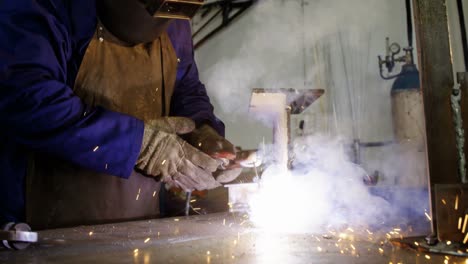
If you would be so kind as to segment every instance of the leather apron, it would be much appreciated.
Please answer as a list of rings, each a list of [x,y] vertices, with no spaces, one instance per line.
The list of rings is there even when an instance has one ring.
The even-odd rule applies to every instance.
[[[161,184],[154,179],[135,172],[127,179],[95,172],[82,168],[61,160],[40,154],[34,156],[31,160],[28,172],[26,188],[26,221],[35,229],[40,229],[93,224],[154,218],[159,216],[159,192]],[[145,121],[168,115],[170,107],[170,102],[176,78],[177,58],[171,42],[166,32],[153,42],[132,47],[124,47],[102,39],[98,35],[99,31],[90,43],[83,60],[75,84],[74,91],[87,105],[99,105],[110,110],[128,114]]]

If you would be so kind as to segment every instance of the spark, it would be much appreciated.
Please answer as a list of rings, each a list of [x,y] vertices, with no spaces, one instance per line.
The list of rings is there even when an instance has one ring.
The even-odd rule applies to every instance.
[[[181,220],[177,218],[175,218],[175,219],[173,220],[177,222]]]
[[[108,164],[106,162],[105,167],[106,171],[108,168]]]
[[[419,243],[415,241],[414,244],[417,246],[419,246]]]
[[[317,250],[320,252],[322,252],[322,248],[321,247],[317,247]]]
[[[196,208],[191,208],[195,211],[201,210],[202,209],[198,207]]]
[[[352,244],[350,245],[353,250],[356,250],[355,246]]]
[[[133,252],[136,254],[138,254],[139,249],[135,249]]]
[[[164,165],[166,162],[166,160],[163,160],[161,164],[162,165]]]
[[[380,254],[383,254],[384,252],[385,251],[381,248],[378,249],[378,250]]]
[[[451,241],[447,241],[446,243],[447,245],[451,245],[453,243]]]
[[[223,225],[224,227],[226,223],[226,219],[223,219]]]
[[[462,220],[463,222],[461,215],[458,220],[458,230],[460,230],[462,225]]]
[[[211,254],[210,251],[207,251],[206,254],[209,255]]]
[[[150,238],[149,237],[145,239],[144,243],[146,243],[150,241]]]
[[[433,221],[432,220],[430,216],[426,211],[425,214],[425,215],[429,221]]]
[[[347,230],[351,232],[355,232],[354,231],[352,228],[348,227]]]
[[[464,220],[463,222],[462,233],[465,233],[466,229],[466,227],[468,219],[468,214],[465,214]]]
[[[89,234],[89,236],[92,236],[93,235],[93,231],[90,231]]]
[[[96,146],[93,150],[93,152],[96,152],[99,148],[99,146]]]
[[[139,200],[139,195],[141,194],[137,194],[136,199],[137,200]]]
[[[233,243],[235,245],[237,245],[237,240],[234,240]]]
[[[191,201],[190,199],[190,203],[196,202],[196,199],[192,199]]]
[[[466,244],[468,240],[468,233],[467,233],[464,238],[463,243],[464,244]]]
[[[153,192],[153,196],[154,198],[157,192],[158,191],[156,191]]]
[[[458,210],[458,205],[459,197],[457,194],[456,196],[454,209],[457,210]]]
[[[198,144],[198,147],[201,147],[202,145],[202,143],[200,141]]]
[[[366,230],[369,235],[372,235],[373,233],[367,229]]]
[[[160,232],[158,232],[157,234],[158,238],[160,236]]]
[[[444,264],[449,264],[449,262],[446,258],[444,261]]]
[[[441,200],[444,205],[446,205],[446,203],[445,199],[443,199]]]
[[[431,259],[431,257],[430,256],[426,254],[425,257],[427,259]]]

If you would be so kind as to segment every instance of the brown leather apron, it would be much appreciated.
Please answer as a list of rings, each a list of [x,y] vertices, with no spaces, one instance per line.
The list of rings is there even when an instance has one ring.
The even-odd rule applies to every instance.
[[[38,154],[32,159],[28,173],[26,191],[26,208],[27,221],[34,229],[40,229],[79,225],[93,224],[151,218],[159,216],[159,195],[160,184],[152,178],[133,172],[129,179],[124,179],[114,176],[94,172],[57,159]],[[177,58],[168,35],[164,33],[160,38],[151,43],[130,47],[124,47],[101,39],[96,35],[91,42],[87,50],[78,74],[74,89],[76,94],[86,103],[92,105],[99,105],[111,110],[131,115],[146,121],[167,115],[170,108],[170,102],[176,77]]]

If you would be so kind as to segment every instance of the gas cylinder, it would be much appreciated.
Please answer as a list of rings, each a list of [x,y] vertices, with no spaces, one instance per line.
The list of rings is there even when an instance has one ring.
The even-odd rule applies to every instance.
[[[394,134],[396,146],[395,158],[396,180],[398,185],[409,187],[422,187],[427,185],[426,167],[425,138],[425,129],[424,110],[422,96],[419,79],[419,72],[414,64],[406,64],[402,66],[402,70],[392,85],[391,94],[391,98],[393,125]]]

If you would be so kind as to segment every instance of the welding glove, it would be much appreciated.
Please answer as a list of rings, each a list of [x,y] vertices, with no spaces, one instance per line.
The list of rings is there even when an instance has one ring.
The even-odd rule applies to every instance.
[[[230,169],[229,166],[230,162],[236,159],[236,149],[233,144],[217,133],[211,126],[204,124],[187,135],[187,141],[191,144],[212,157],[222,161],[221,165],[214,174],[217,181],[221,183],[227,183],[233,181],[240,175],[242,168],[236,168]]]
[[[139,157],[137,161],[136,168],[148,175],[153,176],[161,176],[161,180],[166,183],[169,187],[179,187],[187,191],[211,189],[221,186],[215,179],[212,174],[219,167],[219,162],[189,144],[178,136],[179,135],[191,132],[195,127],[193,121],[187,118],[179,117],[169,117],[152,121],[145,124],[142,146]]]

